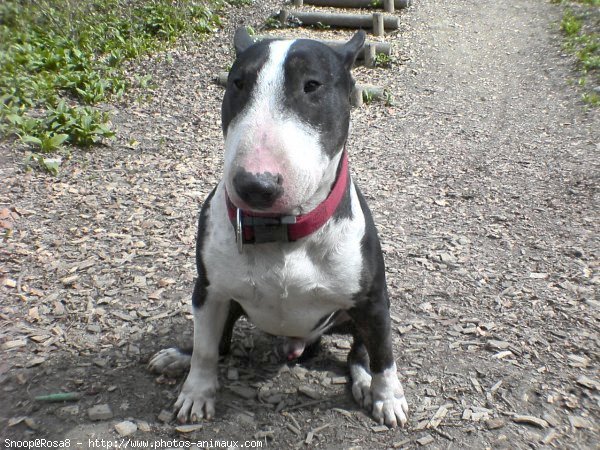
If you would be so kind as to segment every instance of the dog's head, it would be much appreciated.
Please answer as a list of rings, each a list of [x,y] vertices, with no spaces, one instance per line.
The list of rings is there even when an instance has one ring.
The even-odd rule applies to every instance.
[[[364,44],[365,32],[359,31],[344,45],[334,48],[313,40],[266,40],[254,43],[245,29],[238,29],[234,40],[237,57],[230,72],[222,107],[222,126],[225,137],[225,157],[224,178],[227,191],[232,203],[240,209],[279,215],[296,215],[308,212],[326,195],[335,179],[339,159],[348,135],[350,119],[350,96],[354,85],[350,72],[353,62]]]

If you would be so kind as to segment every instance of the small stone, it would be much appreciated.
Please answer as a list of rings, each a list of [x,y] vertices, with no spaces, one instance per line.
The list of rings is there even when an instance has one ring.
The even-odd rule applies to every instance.
[[[457,260],[456,257],[448,253],[443,253],[439,254],[440,261],[445,264],[455,264]]]
[[[175,427],[175,430],[180,433],[184,434],[193,432],[201,429],[202,428],[202,424],[191,424],[187,425],[182,425]]]
[[[306,385],[305,385],[298,387],[298,392],[302,393],[308,397],[316,400],[321,398],[321,395],[314,389]]]
[[[495,340],[489,340],[486,344],[486,348],[493,350],[503,350],[507,349],[510,345],[509,343],[505,341]]]
[[[243,413],[242,413],[235,415],[235,423],[246,425],[250,427],[256,427],[256,422],[254,418],[251,415]]]
[[[97,366],[101,368],[105,368],[109,362],[108,359],[97,358],[93,360],[93,363]]]
[[[568,354],[570,355],[567,355],[568,360],[568,364],[572,367],[580,368],[584,368],[587,367],[590,361],[589,358],[573,354]]]
[[[411,324],[410,324],[406,326],[399,326],[397,327],[397,331],[402,335],[406,334],[407,333],[413,329],[413,325]]]
[[[40,426],[37,421],[30,417],[26,417],[24,420],[25,423],[30,429],[35,430],[39,430],[40,428]]]
[[[504,427],[506,423],[504,419],[500,418],[494,418],[487,420],[485,423],[488,429],[491,430],[498,429]]]
[[[113,416],[113,412],[108,404],[98,404],[89,409],[88,410],[88,415],[89,419],[93,421],[97,421],[111,419]]]
[[[349,381],[347,377],[343,376],[339,376],[335,377],[332,377],[331,380],[331,384],[337,385],[342,384],[347,384]]]
[[[542,416],[543,419],[547,421],[550,426],[554,427],[558,427],[560,424],[559,420],[553,415],[552,415],[546,411]]]
[[[172,411],[166,410],[163,409],[159,414],[157,418],[158,418],[158,420],[164,423],[168,423],[172,421],[174,415]]]
[[[584,375],[582,375],[576,380],[578,384],[579,384],[590,389],[600,390],[600,384],[598,381],[591,379],[588,377]]]
[[[239,378],[239,373],[237,369],[232,367],[229,367],[227,371],[227,379],[233,381],[237,381]]]
[[[256,396],[256,390],[247,386],[229,386],[228,388],[237,395],[245,399],[250,400],[255,398]]]
[[[471,420],[477,422],[487,419],[489,416],[489,414],[487,412],[483,411],[479,411],[477,412],[473,412],[471,415]]]
[[[136,424],[130,421],[124,421],[114,425],[115,429],[120,436],[128,436],[136,432],[138,428]]]
[[[430,444],[435,441],[431,435],[426,435],[421,438],[417,439],[416,442],[423,446]]]
[[[541,428],[545,428],[548,427],[548,423],[544,420],[543,419],[532,416],[526,415],[513,415],[512,420],[516,423],[523,423],[536,426]]]
[[[541,441],[544,445],[548,445],[555,439],[559,436],[557,432],[554,430],[550,430],[549,433],[548,432]]]
[[[573,429],[580,428],[589,429],[593,428],[591,424],[588,420],[583,418],[584,417],[573,416],[569,415],[571,416],[568,416],[569,421]]]
[[[137,425],[139,430],[143,432],[150,432],[151,430],[151,428],[148,422],[140,420],[141,421],[137,421]]]
[[[302,380],[306,378],[307,373],[307,369],[304,368],[299,365],[295,365],[291,370],[291,371],[298,379]]]

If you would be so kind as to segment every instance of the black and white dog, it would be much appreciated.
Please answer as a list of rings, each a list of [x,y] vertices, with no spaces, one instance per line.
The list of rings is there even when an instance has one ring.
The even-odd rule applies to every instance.
[[[288,337],[287,351],[290,359],[298,357],[325,332],[344,330],[353,334],[353,344],[348,357],[353,395],[358,403],[371,411],[376,420],[392,427],[406,424],[408,407],[399,379],[393,355],[384,262],[375,226],[364,198],[350,177],[345,146],[350,124],[350,96],[354,84],[350,71],[357,54],[364,45],[365,34],[361,30],[345,45],[333,48],[312,40],[270,40],[254,43],[245,30],[239,29],[234,40],[237,58],[230,72],[222,107],[222,126],[225,137],[224,177],[205,202],[199,218],[196,253],[198,274],[193,294],[194,338],[192,356],[172,347],[157,353],[150,362],[151,370],[168,373],[190,365],[190,371],[175,404],[181,423],[214,417],[219,355],[228,351],[234,323],[243,313],[261,330],[274,335]]]

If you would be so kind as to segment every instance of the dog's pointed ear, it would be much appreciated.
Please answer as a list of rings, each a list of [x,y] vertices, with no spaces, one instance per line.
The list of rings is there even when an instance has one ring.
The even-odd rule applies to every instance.
[[[239,27],[236,31],[234,37],[234,45],[236,53],[236,56],[238,56],[245,50],[253,44],[254,42],[247,30],[246,27]]]
[[[356,57],[362,49],[365,43],[366,34],[364,30],[360,30],[354,34],[354,35],[349,41],[339,48],[344,62],[345,67],[350,70],[355,61]]]

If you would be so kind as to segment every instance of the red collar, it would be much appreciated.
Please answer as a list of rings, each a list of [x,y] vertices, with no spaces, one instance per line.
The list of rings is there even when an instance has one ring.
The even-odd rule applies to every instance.
[[[243,244],[259,243],[281,241],[296,241],[311,234],[320,228],[332,217],[343,198],[348,185],[349,177],[347,152],[344,148],[342,155],[337,178],[327,198],[314,209],[308,213],[296,216],[270,216],[265,214],[245,212],[235,207],[226,194],[226,199],[228,215],[236,232],[236,237],[238,244],[238,250],[242,251]]]

